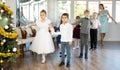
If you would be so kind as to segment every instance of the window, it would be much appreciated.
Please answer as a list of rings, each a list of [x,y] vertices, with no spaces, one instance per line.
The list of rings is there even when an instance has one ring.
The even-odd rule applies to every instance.
[[[86,1],[74,1],[74,18],[77,16],[83,17],[84,14],[84,10],[86,10]]]
[[[47,7],[47,2],[43,0],[41,1],[37,1],[31,2],[23,3],[22,2],[20,6],[23,7],[23,12],[24,16],[28,19],[26,20],[33,21],[37,21],[35,20],[39,18],[40,11],[43,9],[45,9],[46,11]]]
[[[93,15],[93,12],[97,12],[97,14],[99,10],[97,9],[99,9],[99,5],[98,2],[88,2],[88,8],[90,12],[90,15]]]
[[[120,12],[119,14],[120,10],[120,1],[116,1],[116,21],[119,22],[120,22]]]
[[[47,2],[44,1],[44,2],[34,4],[34,16],[33,14],[34,18],[34,20],[35,22],[37,18],[38,20],[40,16],[40,11],[44,9],[44,10],[48,11],[46,10],[47,8]]]
[[[21,7],[23,7],[23,14],[25,17],[25,18],[29,19],[29,5],[25,5]]]
[[[57,3],[58,6],[57,11],[57,15],[58,17],[56,18],[60,19],[62,14],[63,13],[68,13],[69,14],[69,18],[72,18],[70,17],[70,13],[71,7],[70,9],[71,1],[58,1],[58,5]],[[59,14],[58,15],[58,13],[59,13]]]
[[[33,12],[34,12],[33,8],[33,4],[34,3],[30,4],[30,15],[29,13],[30,17],[30,21],[34,21],[34,17]]]
[[[39,3],[39,10],[38,15],[42,9],[43,11],[43,9],[47,11],[47,2],[44,1],[44,2]]]
[[[112,1],[101,1],[101,2],[104,6],[106,10],[108,10],[111,16],[112,16]],[[111,22],[111,19],[108,21]]]
[[[37,19],[38,19],[39,15],[39,11],[38,4],[34,4],[34,18]]]

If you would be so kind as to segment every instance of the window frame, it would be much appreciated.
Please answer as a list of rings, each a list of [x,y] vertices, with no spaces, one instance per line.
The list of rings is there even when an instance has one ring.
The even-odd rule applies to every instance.
[[[38,10],[37,11],[38,11],[38,16],[40,11],[39,9],[39,6],[42,2],[46,2],[47,3],[46,0],[40,0],[40,1],[29,1],[30,2],[20,3],[20,7],[29,5],[29,8],[28,8],[29,10],[28,10],[28,18],[27,19],[31,21],[31,19],[30,16],[31,14],[30,14],[31,12],[30,12],[30,8],[32,7],[30,5],[33,4],[33,10],[34,10],[34,7],[35,5],[38,5]],[[32,21],[34,21],[35,20],[34,17]],[[36,16],[33,14],[34,16],[33,17]],[[32,12],[34,13],[35,11]],[[38,19],[39,17],[36,18]],[[48,6],[46,5],[46,7]],[[47,8],[46,8],[47,9]],[[47,10],[46,10],[47,11]]]
[[[115,11],[114,16],[115,14],[115,20],[117,20],[117,17],[116,10],[117,12],[116,8],[117,10],[116,5],[117,1],[119,1],[120,3],[120,0],[116,0],[115,3]],[[118,22],[116,23],[120,23],[120,21]]]

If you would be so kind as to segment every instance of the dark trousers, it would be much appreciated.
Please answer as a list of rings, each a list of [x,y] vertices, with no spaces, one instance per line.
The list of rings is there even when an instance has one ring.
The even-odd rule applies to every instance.
[[[96,49],[97,47],[97,29],[90,29],[90,39],[91,49],[94,49],[92,48]]]
[[[81,45],[80,48],[80,54],[83,54],[83,50],[85,45],[85,53],[87,56],[88,52],[88,34],[81,33],[80,36],[81,42],[80,40]]]

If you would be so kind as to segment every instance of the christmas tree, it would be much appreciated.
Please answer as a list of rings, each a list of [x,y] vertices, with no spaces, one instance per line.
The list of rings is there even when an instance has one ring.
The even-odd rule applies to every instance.
[[[15,30],[14,25],[12,21],[13,16],[12,18],[13,12],[5,3],[0,2],[0,64],[2,64],[2,63],[7,61],[8,62],[14,62],[16,58],[20,55],[20,52],[18,51],[20,51],[17,44],[18,40],[17,38],[18,36],[16,31]]]

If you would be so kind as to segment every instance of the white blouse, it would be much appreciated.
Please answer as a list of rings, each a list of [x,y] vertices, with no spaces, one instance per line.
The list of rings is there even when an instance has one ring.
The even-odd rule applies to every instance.
[[[97,20],[91,20],[91,27],[89,28],[94,29],[98,29],[100,25],[101,25],[99,20],[95,19]]]

